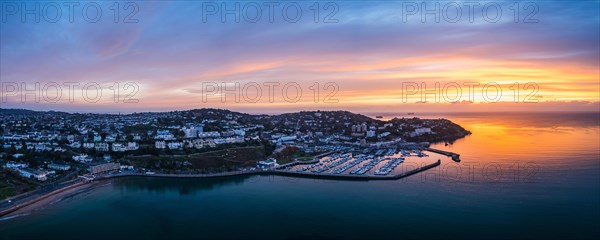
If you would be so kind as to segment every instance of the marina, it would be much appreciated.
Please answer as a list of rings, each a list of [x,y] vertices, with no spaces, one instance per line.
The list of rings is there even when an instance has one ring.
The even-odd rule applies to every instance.
[[[440,164],[440,157],[452,156],[432,151],[433,155],[425,154],[421,148],[408,148],[390,147],[385,148],[363,149],[358,150],[350,148],[336,151],[321,155],[306,163],[296,162],[279,166],[272,170],[274,173],[297,176],[332,178],[355,179],[398,179],[418,172],[423,171]]]

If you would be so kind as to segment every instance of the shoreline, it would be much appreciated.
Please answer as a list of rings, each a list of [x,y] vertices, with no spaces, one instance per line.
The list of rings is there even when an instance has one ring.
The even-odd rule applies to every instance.
[[[13,216],[17,213],[16,215],[20,214],[22,210],[26,209],[32,206],[38,205],[45,202],[52,202],[59,198],[61,199],[70,194],[82,189],[86,187],[90,187],[94,184],[91,182],[78,182],[53,191],[48,193],[43,194],[30,200],[19,203],[8,208],[0,210],[0,217],[4,218]],[[39,207],[34,208],[29,210],[32,211]]]
[[[115,174],[99,176],[92,181],[84,181],[78,182],[39,196],[21,203],[17,203],[5,209],[0,210],[0,219],[9,219],[25,213],[33,212],[41,207],[63,199],[84,189],[90,188],[105,180],[127,177],[175,178],[210,178],[229,177],[250,175],[271,175],[318,179],[332,179],[346,181],[351,180],[358,181],[381,180],[396,180],[413,175],[418,173],[438,166],[442,163],[439,159],[436,162],[395,175],[387,176],[342,175],[338,174],[324,174],[291,172],[277,169],[239,172],[231,172],[211,174],[191,174],[187,175],[175,174],[154,174],[132,173]],[[306,164],[310,162],[293,162],[292,164]]]

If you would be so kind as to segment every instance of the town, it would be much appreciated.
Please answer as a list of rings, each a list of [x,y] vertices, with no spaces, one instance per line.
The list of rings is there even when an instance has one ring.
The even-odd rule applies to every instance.
[[[140,174],[214,174],[226,172],[251,171],[276,167],[291,172],[301,172],[310,170],[316,174],[326,161],[342,166],[337,173],[363,174],[370,170],[375,175],[387,175],[407,156],[426,156],[418,149],[428,146],[430,142],[451,142],[471,133],[446,119],[395,118],[385,121],[345,111],[311,111],[273,115],[254,115],[219,109],[203,109],[183,111],[123,114],[89,114],[54,112],[42,112],[18,109],[0,109],[0,158],[3,169],[0,190],[3,198],[26,192],[41,186],[56,184],[86,176],[91,177],[102,174],[122,172]],[[353,168],[363,161],[368,163],[361,171]],[[306,166],[297,167],[297,162],[307,162]],[[382,165],[375,170],[377,164]]]

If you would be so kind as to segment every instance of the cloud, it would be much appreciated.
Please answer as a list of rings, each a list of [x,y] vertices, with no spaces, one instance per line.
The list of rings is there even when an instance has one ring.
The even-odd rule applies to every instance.
[[[198,96],[198,89],[203,82],[299,82],[306,86],[316,83],[336,82],[340,88],[338,94],[342,100],[363,107],[396,104],[401,97],[403,82],[434,83],[460,82],[499,82],[503,84],[535,82],[540,86],[537,99],[561,100],[598,101],[597,88],[600,62],[598,4],[592,1],[575,3],[558,1],[540,2],[539,23],[513,23],[511,14],[498,23],[489,23],[479,19],[473,23],[466,21],[455,23],[421,23],[419,18],[405,23],[401,17],[401,4],[394,2],[363,3],[359,2],[337,2],[340,11],[335,15],[339,23],[315,23],[308,8],[299,23],[287,23],[278,16],[276,22],[261,21],[257,23],[222,23],[219,16],[211,17],[211,21],[203,22],[201,3],[185,1],[174,2],[152,1],[141,3],[137,16],[139,24],[114,23],[109,14],[101,22],[92,24],[83,21],[51,23],[0,23],[0,78],[5,82],[96,82],[104,84],[131,82],[140,83],[140,96],[151,96],[169,100],[170,105],[177,108],[189,107]],[[160,102],[150,100],[131,108],[148,109],[161,108]],[[298,107],[283,104],[291,109]],[[261,105],[256,108],[269,108]]]

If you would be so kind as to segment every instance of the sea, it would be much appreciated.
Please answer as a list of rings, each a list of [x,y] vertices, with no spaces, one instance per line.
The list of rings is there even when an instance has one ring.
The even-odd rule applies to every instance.
[[[0,240],[35,239],[147,239],[423,239],[597,239],[600,235],[600,113],[451,113],[441,114],[373,113],[387,119],[395,117],[446,118],[471,131],[471,135],[451,143],[436,143],[431,147],[459,153],[462,161],[457,163],[446,157],[441,158],[442,164],[435,168],[403,179],[391,181],[363,181],[329,180],[276,176],[253,176],[204,179],[179,179],[134,177],[111,180],[99,183],[94,187],[38,208],[30,213],[0,221]]]

